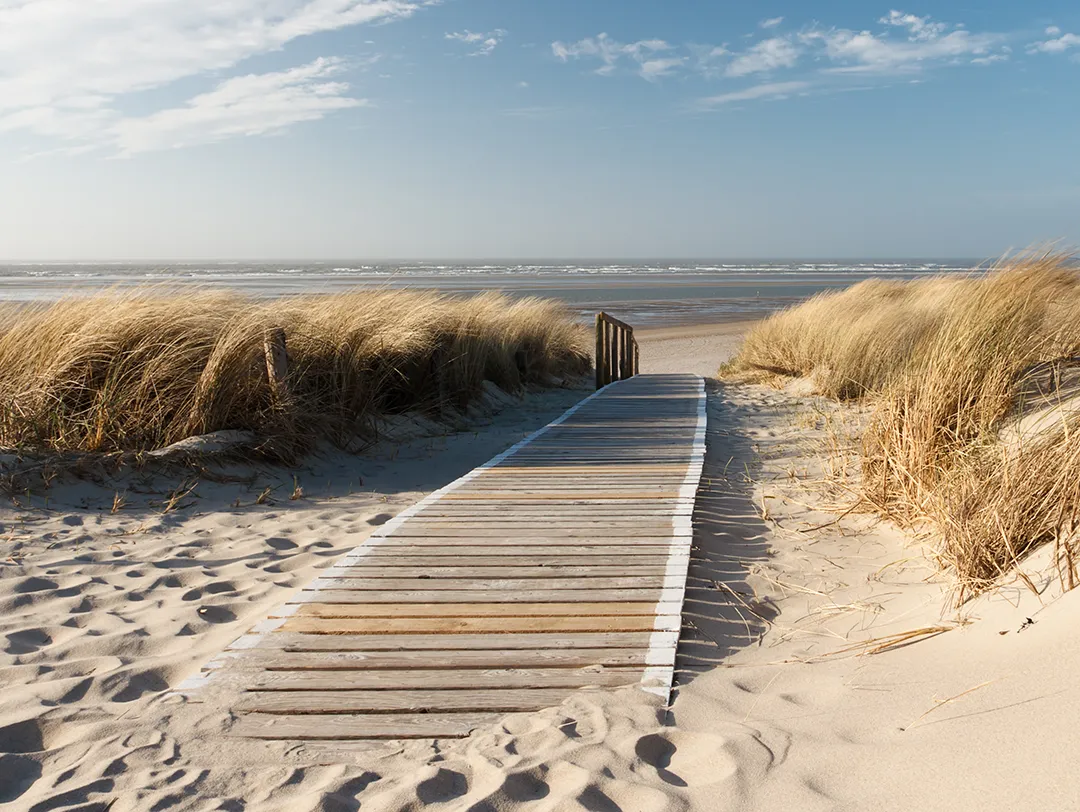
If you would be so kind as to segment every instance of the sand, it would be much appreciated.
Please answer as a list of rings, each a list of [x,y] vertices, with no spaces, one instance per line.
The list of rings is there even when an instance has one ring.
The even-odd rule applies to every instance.
[[[535,394],[493,416],[473,414],[470,431],[400,442],[359,456],[326,452],[300,470],[231,468],[223,472],[249,481],[218,481],[171,472],[90,483],[62,477],[18,495],[0,511],[3,552],[0,581],[0,809],[150,810],[664,810],[1064,810],[1080,808],[1080,784],[1070,773],[1077,747],[1080,596],[1062,592],[1043,551],[1022,564],[1039,595],[1017,580],[957,610],[948,580],[932,568],[920,540],[867,516],[844,512],[857,474],[848,435],[860,416],[800,390],[710,385],[708,459],[699,507],[675,697],[670,710],[636,689],[580,692],[555,709],[509,716],[460,742],[382,743],[314,759],[287,748],[226,738],[228,708],[186,703],[167,692],[393,513],[487,459],[581,398],[581,390]],[[733,352],[743,325],[641,332],[644,370],[710,373]],[[116,491],[126,491],[124,506],[111,513]]]

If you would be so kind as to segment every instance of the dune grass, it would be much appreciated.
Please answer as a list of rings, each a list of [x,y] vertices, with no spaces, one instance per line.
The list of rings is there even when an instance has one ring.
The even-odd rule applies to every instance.
[[[834,294],[823,294],[766,320],[751,332],[729,371],[810,377],[819,393],[838,399],[862,399],[874,407],[862,437],[862,497],[878,511],[903,523],[929,518],[941,533],[937,551],[940,563],[958,576],[961,600],[988,587],[1039,544],[1053,542],[1067,561],[1071,582],[1080,497],[1080,413],[1060,386],[1063,371],[1080,363],[1080,275],[1075,258],[1061,253],[1007,259],[985,274],[898,282],[871,280]],[[1022,439],[1002,439],[1027,412],[1054,406],[1058,417]],[[1032,382],[1039,380],[1039,397],[1032,399]]]
[[[487,380],[508,391],[588,371],[587,335],[557,303],[536,299],[512,300],[495,293],[460,299],[427,291],[373,291],[262,300],[235,294],[151,289],[68,299],[51,305],[9,306],[0,311],[0,447],[67,452],[139,451],[159,448],[188,437],[226,429],[254,431],[263,453],[282,459],[297,457],[322,438],[344,446],[374,438],[377,416],[409,410],[465,409]],[[289,366],[284,387],[272,387],[263,350],[267,332],[279,328],[285,332]]]

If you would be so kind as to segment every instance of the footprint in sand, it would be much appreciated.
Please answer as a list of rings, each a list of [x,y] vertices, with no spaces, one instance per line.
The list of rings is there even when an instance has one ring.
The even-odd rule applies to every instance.
[[[31,576],[16,584],[13,591],[18,594],[25,594],[57,589],[59,585],[56,581],[34,576]]]
[[[42,629],[27,629],[9,633],[5,636],[9,643],[4,650],[7,654],[17,655],[33,653],[53,642],[51,636]]]
[[[678,788],[692,788],[725,782],[741,774],[760,776],[772,766],[773,758],[770,749],[748,732],[730,737],[674,730],[642,736],[635,745],[635,753],[642,762],[652,767],[662,781]]]
[[[469,791],[469,782],[465,775],[457,771],[440,768],[434,776],[419,783],[416,787],[416,795],[418,800],[424,804],[444,802],[463,796]]]
[[[21,755],[4,754],[0,756],[0,804],[6,804],[15,801],[29,790],[42,774],[42,767],[40,763]]]
[[[236,620],[236,614],[225,606],[201,606],[198,610],[199,617],[205,621],[216,624],[232,622]]]

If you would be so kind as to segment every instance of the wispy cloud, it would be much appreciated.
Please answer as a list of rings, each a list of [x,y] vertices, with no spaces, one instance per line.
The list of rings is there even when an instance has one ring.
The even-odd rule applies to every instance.
[[[348,83],[327,80],[342,70],[341,60],[318,59],[310,64],[279,72],[242,76],[223,81],[212,91],[196,96],[181,107],[163,110],[144,117],[122,119],[109,128],[114,142],[124,154],[210,143],[236,136],[263,135],[280,131],[298,122],[316,120],[333,111],[363,106],[367,101],[347,97]]]
[[[697,110],[708,110],[736,102],[766,99],[782,99],[806,91],[813,85],[807,81],[790,81],[788,82],[766,83],[753,86],[741,90],[721,94],[700,99],[694,105]]]
[[[1072,33],[1063,33],[1058,26],[1051,26],[1044,29],[1047,39],[1031,43],[1028,47],[1028,53],[1042,53],[1055,54],[1065,52],[1074,47],[1080,48],[1080,36]]]
[[[825,58],[834,63],[833,72],[894,74],[919,72],[931,66],[978,60],[985,65],[992,57],[1007,54],[1005,35],[994,33],[975,33],[961,26],[933,21],[929,18],[893,11],[879,21],[889,29],[898,28],[906,32],[907,37],[897,38],[885,33],[878,34],[865,30],[837,29],[814,29],[801,33],[800,38],[807,46],[820,50]]]
[[[915,74],[937,67],[961,64],[989,65],[1010,59],[1009,36],[992,32],[973,32],[961,24],[950,23],[893,9],[877,21],[880,28],[874,31],[814,25],[793,33],[780,33],[783,16],[761,20],[762,38],[744,49],[732,51],[725,45],[690,44],[678,47],[661,40],[643,40],[626,46],[602,34],[570,44],[555,42],[552,46],[555,56],[562,60],[593,58],[602,62],[596,73],[615,76],[624,62],[633,62],[634,71],[645,78],[694,73],[702,77],[734,79],[802,70],[802,74],[877,74],[881,76]],[[1035,50],[1062,51],[1080,42],[1073,36],[1047,30],[1057,38],[1030,46]],[[646,45],[653,51],[646,55]]]
[[[799,58],[801,50],[786,37],[774,37],[760,42],[732,59],[725,70],[726,76],[739,77],[755,73],[772,71],[777,69],[794,67]]]
[[[486,56],[491,54],[507,34],[506,30],[498,29],[485,33],[472,32],[466,29],[465,31],[445,34],[445,39],[460,42],[471,46],[475,49],[469,52],[469,56]]]
[[[601,75],[613,75],[621,61],[627,60],[635,65],[636,72],[645,79],[654,81],[673,72],[687,61],[685,57],[668,55],[674,48],[662,39],[641,40],[626,44],[614,40],[605,33],[601,33],[595,37],[586,38],[573,43],[552,42],[552,52],[562,63],[585,57],[599,59],[602,64],[595,72]]]
[[[41,135],[74,141],[101,140],[109,133],[127,140],[129,150],[156,140],[135,135],[119,111],[122,98],[131,93],[165,87],[178,80],[233,68],[249,57],[279,50],[297,38],[366,23],[383,22],[410,16],[431,0],[154,0],[21,0],[0,5],[0,129],[23,129]],[[344,100],[342,83],[324,83],[306,73],[312,65],[296,67],[289,93],[320,97],[318,105],[308,98],[301,106],[304,120],[359,100]],[[163,109],[156,128],[214,104],[237,109],[238,102],[228,102],[219,92],[239,92],[252,77],[240,77],[240,84],[229,87],[227,81],[180,109],[183,113]],[[266,104],[265,131],[254,120],[256,110],[249,104],[247,123],[234,128],[237,133],[280,130],[281,112]],[[319,70],[340,70],[340,63],[322,59]],[[290,71],[264,76],[283,77]]]

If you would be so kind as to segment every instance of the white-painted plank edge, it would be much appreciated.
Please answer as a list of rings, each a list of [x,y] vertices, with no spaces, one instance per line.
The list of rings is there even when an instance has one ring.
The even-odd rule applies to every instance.
[[[678,504],[679,508],[673,518],[672,537],[693,537],[692,516],[705,460],[707,421],[707,397],[704,379],[698,378],[697,421],[691,454],[691,461],[679,491]],[[659,696],[669,705],[673,681],[676,649],[665,646],[666,640],[658,634],[666,630],[657,625],[656,632],[650,640],[650,654],[646,661],[663,660],[662,664],[650,665],[642,675],[641,689]],[[677,602],[680,625],[689,560],[689,555],[669,555],[665,571],[665,586],[669,581],[679,585],[672,590],[677,596],[665,596],[670,601]]]

